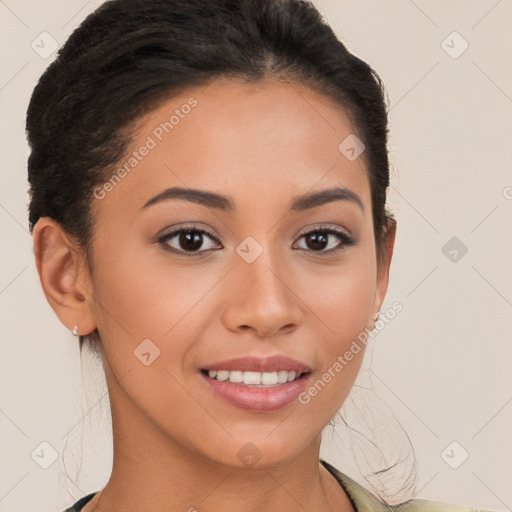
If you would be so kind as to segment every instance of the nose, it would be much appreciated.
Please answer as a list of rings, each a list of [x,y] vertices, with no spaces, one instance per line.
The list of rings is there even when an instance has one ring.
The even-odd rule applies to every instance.
[[[223,322],[229,330],[241,333],[250,332],[259,340],[293,332],[300,324],[303,314],[300,306],[301,302],[291,280],[290,272],[283,270],[283,264],[278,267],[265,249],[262,254],[252,263],[248,263],[240,258],[235,264],[235,268],[231,273],[231,286],[228,291],[229,296],[223,311]]]

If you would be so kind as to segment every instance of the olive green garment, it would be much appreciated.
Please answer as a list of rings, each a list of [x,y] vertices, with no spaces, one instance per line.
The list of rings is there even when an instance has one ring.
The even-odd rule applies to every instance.
[[[416,499],[410,500],[401,504],[393,506],[386,505],[380,501],[371,493],[362,486],[350,478],[322,459],[319,460],[327,470],[334,476],[350,499],[356,512],[492,512],[485,510],[450,504]],[[77,501],[71,508],[67,508],[65,512],[79,512],[92,498],[96,493],[92,493]]]

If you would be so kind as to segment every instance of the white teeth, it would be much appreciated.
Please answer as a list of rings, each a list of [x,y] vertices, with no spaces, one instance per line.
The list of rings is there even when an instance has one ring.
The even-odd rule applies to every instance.
[[[278,381],[277,372],[267,373],[269,372],[263,372],[261,378],[261,383],[265,385],[274,385],[278,383]]]
[[[274,386],[278,384],[282,384],[293,381],[298,377],[297,372],[283,370],[275,372],[265,372],[243,371],[239,370],[235,371],[217,370],[209,370],[208,373],[209,377],[221,381],[229,381],[233,383],[242,383],[246,385],[263,387],[268,386]]]
[[[241,371],[233,371],[229,372],[229,378],[230,382],[236,383],[240,383],[244,381],[243,376],[243,372]]]
[[[283,370],[284,371],[281,371],[277,372],[277,376],[278,380],[279,383],[283,383],[287,382],[288,378],[288,372]]]
[[[224,381],[228,380],[230,372],[221,370],[217,372],[217,374],[216,379],[220,381]]]
[[[261,384],[261,373],[257,372],[253,372],[247,371],[243,373],[243,380],[244,384],[251,385],[257,385]],[[229,372],[232,373],[234,372]]]

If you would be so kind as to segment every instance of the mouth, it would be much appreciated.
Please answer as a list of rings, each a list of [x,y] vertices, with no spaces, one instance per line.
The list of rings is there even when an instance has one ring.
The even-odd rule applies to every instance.
[[[240,358],[212,364],[200,369],[199,373],[208,390],[213,392],[213,396],[239,408],[254,412],[277,411],[289,405],[296,401],[300,393],[306,389],[312,377],[312,372],[311,368],[300,362],[284,356],[274,356],[266,358],[250,357]]]
[[[269,388],[279,386],[299,380],[305,375],[310,373],[309,370],[300,372],[283,370],[271,372],[264,372],[237,370],[232,371],[222,370],[210,370],[202,369],[201,372],[211,379],[221,382],[227,382],[253,388]]]

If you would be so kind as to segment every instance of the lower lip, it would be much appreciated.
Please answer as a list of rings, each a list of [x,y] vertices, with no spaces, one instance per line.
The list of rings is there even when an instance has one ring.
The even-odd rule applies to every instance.
[[[206,381],[213,391],[235,406],[251,411],[261,412],[266,411],[275,411],[285,407],[295,401],[300,393],[306,388],[311,377],[311,373],[304,374],[298,379],[291,382],[285,383],[270,387],[252,387],[245,385],[228,381],[220,381],[213,379],[201,372],[200,373],[201,377]]]

